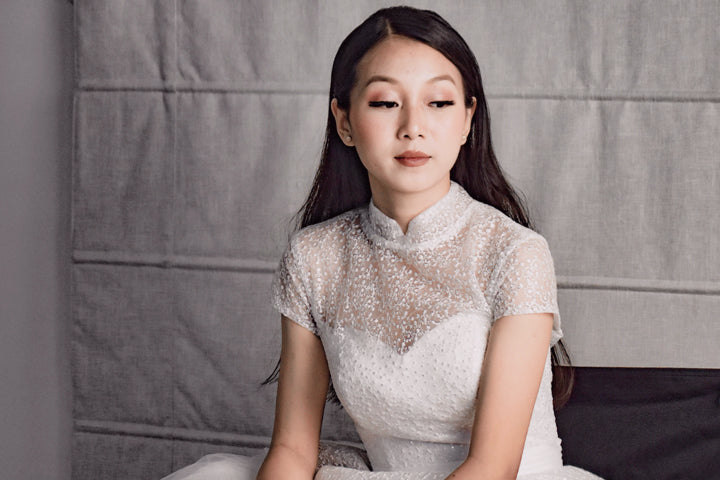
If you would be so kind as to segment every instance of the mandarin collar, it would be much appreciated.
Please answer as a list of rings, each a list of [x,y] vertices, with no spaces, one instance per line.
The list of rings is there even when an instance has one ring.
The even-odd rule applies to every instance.
[[[384,214],[371,200],[364,216],[363,226],[369,236],[379,239],[383,243],[394,244],[398,246],[419,246],[443,238],[448,234],[452,234],[461,219],[467,211],[472,199],[458,183],[451,181],[450,189],[442,198],[410,220],[406,234],[403,232],[399,224],[392,218]]]

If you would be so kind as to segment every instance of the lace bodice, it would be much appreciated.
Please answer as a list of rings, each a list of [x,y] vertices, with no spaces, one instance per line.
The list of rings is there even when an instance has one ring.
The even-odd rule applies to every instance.
[[[273,285],[273,303],[281,313],[321,337],[336,392],[365,445],[374,470],[434,472],[451,470],[466,458],[475,406],[475,399],[489,330],[495,320],[505,315],[547,312],[554,314],[553,343],[561,337],[553,263],[545,240],[538,234],[515,223],[499,211],[471,198],[459,185],[452,183],[448,194],[410,221],[405,235],[394,220],[384,215],[373,203],[295,233],[283,257]],[[520,474],[561,466],[562,462],[552,406],[549,354],[526,441]]]

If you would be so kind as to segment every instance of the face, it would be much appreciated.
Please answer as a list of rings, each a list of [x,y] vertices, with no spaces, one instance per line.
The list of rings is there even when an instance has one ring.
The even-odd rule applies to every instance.
[[[441,53],[422,43],[400,36],[390,36],[372,48],[358,63],[356,84],[351,92],[349,112],[339,109],[334,99],[332,105],[339,134],[345,144],[354,147],[368,172],[373,198],[380,196],[386,198],[401,194],[417,194],[431,199],[438,199],[447,192],[450,184],[450,171],[469,132],[475,107],[475,98],[471,107],[466,107],[462,78],[457,68]]]

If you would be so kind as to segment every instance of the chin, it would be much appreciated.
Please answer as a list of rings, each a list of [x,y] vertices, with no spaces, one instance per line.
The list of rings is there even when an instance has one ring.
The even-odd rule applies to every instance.
[[[420,193],[449,185],[450,182],[449,177],[443,177],[439,178],[411,178],[398,182],[394,182],[393,190],[399,193],[411,194],[412,193]]]

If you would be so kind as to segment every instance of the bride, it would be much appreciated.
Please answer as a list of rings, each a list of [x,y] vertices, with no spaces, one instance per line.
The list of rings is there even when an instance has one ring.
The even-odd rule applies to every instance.
[[[208,456],[165,479],[307,480],[436,479],[598,479],[587,471],[564,465],[553,412],[552,365],[561,335],[552,258],[544,238],[532,230],[524,207],[504,177],[492,150],[488,112],[477,62],[462,37],[437,13],[405,7],[380,9],[356,28],[342,43],[333,63],[325,144],[314,184],[301,212],[301,228],[290,241],[273,284],[273,303],[282,316],[282,346],[273,438],[267,455],[252,457],[218,454]],[[367,452],[372,471],[330,466],[317,467],[320,427],[329,388],[353,420]]]

